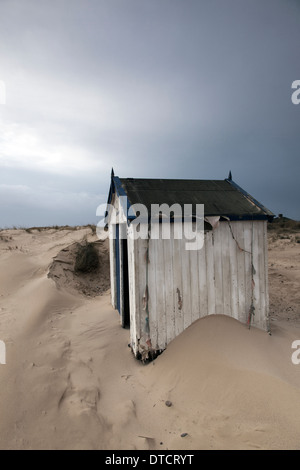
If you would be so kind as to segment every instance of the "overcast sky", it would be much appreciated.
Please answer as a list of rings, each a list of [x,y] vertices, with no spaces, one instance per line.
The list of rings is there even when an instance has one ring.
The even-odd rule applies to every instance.
[[[292,82],[300,79],[300,0],[0,0],[0,110],[0,227],[97,223],[96,207],[107,200],[112,165],[119,177],[225,179],[231,169],[235,181],[276,214],[280,213],[300,220],[300,106],[292,103]]]

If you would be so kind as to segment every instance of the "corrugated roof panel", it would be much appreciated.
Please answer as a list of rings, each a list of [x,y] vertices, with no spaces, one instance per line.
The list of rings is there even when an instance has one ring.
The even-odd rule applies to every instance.
[[[205,215],[210,215],[229,216],[232,218],[251,218],[272,217],[273,213],[256,201],[247,193],[234,183],[227,180],[200,180],[146,179],[120,178],[119,180],[129,200],[130,204],[140,203],[145,205],[150,212],[151,204],[161,204],[165,203],[170,206],[175,203],[179,203],[182,207],[186,204],[192,204],[195,210],[197,204],[204,204]]]

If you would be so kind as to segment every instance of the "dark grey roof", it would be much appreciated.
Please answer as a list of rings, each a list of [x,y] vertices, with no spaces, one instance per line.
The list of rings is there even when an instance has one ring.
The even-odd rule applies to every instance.
[[[144,179],[120,178],[113,176],[113,182],[118,193],[128,196],[129,205],[140,203],[145,205],[150,212],[151,204],[161,204],[165,203],[169,205],[177,203],[183,207],[184,204],[192,204],[195,208],[197,204],[204,204],[205,216],[224,216],[228,217],[232,220],[247,219],[262,219],[271,218],[275,215],[231,180],[205,180],[161,179]]]

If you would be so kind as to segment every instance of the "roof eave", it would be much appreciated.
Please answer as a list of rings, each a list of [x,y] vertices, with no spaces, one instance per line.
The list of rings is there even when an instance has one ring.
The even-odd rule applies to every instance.
[[[255,216],[253,216],[253,219],[259,219],[263,218],[268,220],[272,220],[275,216],[275,214],[274,214],[262,204],[254,198],[246,191],[242,188],[235,182],[231,179],[228,178],[224,180],[226,181],[236,189],[253,204],[257,206],[263,213],[264,214],[258,214]],[[252,216],[251,219],[252,221]]]

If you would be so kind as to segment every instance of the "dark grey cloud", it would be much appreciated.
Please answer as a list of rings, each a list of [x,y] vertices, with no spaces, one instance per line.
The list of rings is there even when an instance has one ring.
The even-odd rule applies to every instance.
[[[70,223],[77,224],[96,220],[96,206],[106,199],[112,165],[119,176],[224,179],[231,168],[235,180],[274,212],[300,219],[299,202],[300,107],[291,103],[291,83],[300,78],[299,52],[300,34],[300,2],[281,0],[187,0],[53,0],[1,0],[0,5],[0,78],[6,85],[7,105],[0,105],[0,226]]]

